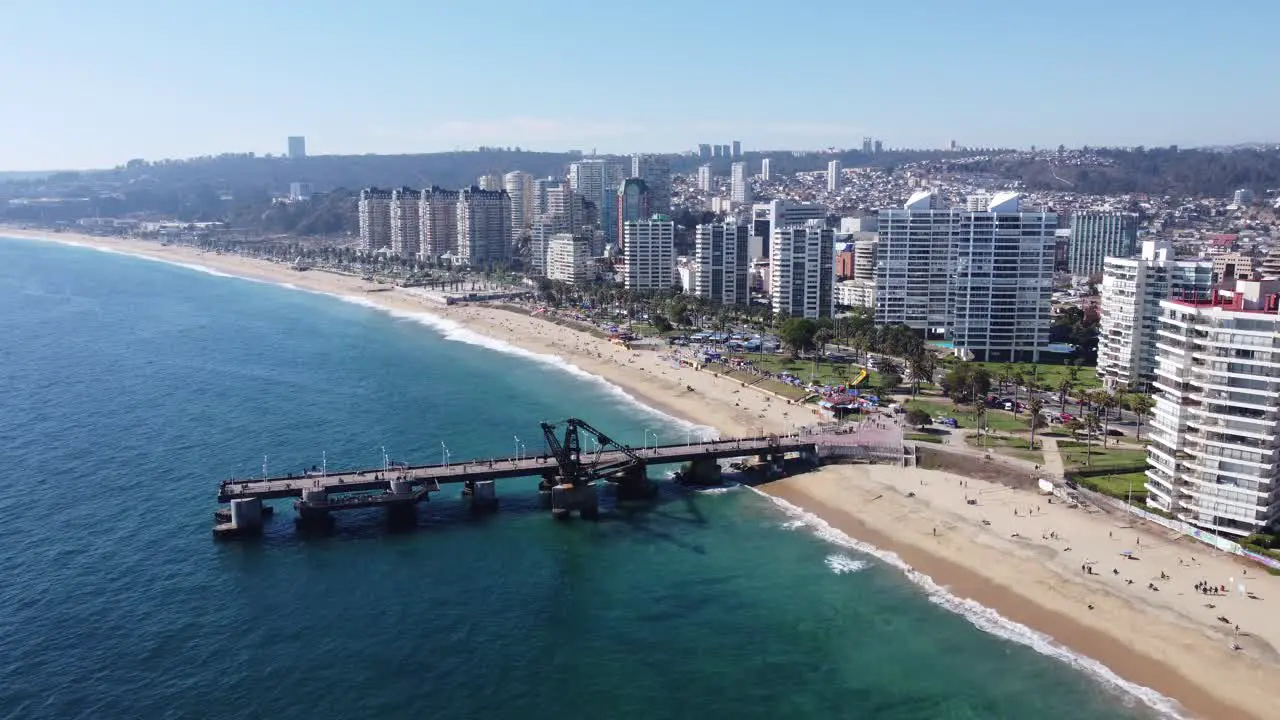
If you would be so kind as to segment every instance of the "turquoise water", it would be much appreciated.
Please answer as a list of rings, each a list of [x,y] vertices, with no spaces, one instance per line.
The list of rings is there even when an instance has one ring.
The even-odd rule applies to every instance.
[[[517,440],[537,448],[537,421],[579,416],[636,445],[650,428],[669,441],[685,438],[685,427],[552,365],[454,340],[420,323],[322,296],[111,254],[39,243],[0,244],[0,450],[8,467],[0,479],[0,609],[0,718],[460,718],[597,717],[620,718],[1142,718],[1154,714],[1092,675],[976,626],[1017,635],[987,616],[951,612],[886,561],[828,542],[749,489],[697,494],[666,486],[656,505],[627,513],[609,508],[599,523],[555,523],[536,507],[533,481],[501,484],[502,511],[473,521],[451,490],[422,505],[417,529],[392,533],[378,512],[344,514],[329,538],[298,538],[285,503],[258,542],[214,543],[209,533],[217,481],[260,472],[264,452],[274,473],[297,469],[328,457],[329,466],[380,463],[383,445],[392,458],[431,462],[446,444],[454,458],[510,454]]]

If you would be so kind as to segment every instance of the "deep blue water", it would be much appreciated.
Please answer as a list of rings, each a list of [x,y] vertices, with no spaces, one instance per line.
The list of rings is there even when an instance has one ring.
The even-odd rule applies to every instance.
[[[214,543],[209,534],[219,479],[260,473],[264,453],[274,474],[317,463],[325,452],[330,466],[379,464],[383,445],[394,459],[438,461],[443,442],[454,457],[510,455],[518,442],[541,449],[536,422],[578,416],[635,445],[649,428],[671,441],[685,438],[685,427],[550,365],[444,338],[427,326],[336,299],[122,256],[48,244],[0,241],[0,498],[0,718],[460,718],[595,717],[622,718],[1137,718],[1151,715],[1091,677],[1026,646],[981,631],[963,616],[942,609],[892,567],[784,525],[784,513],[748,489],[698,495],[667,486],[651,508],[606,514],[601,521],[557,523],[537,508],[533,481],[501,484],[499,513],[473,521],[450,489],[421,507],[418,528],[393,533],[377,511],[343,515],[329,537],[299,538],[284,502],[259,542]]]

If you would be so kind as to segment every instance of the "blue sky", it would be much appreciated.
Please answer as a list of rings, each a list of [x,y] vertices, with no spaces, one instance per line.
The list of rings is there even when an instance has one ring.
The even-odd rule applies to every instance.
[[[217,2],[133,0],[0,1],[0,170],[112,166],[135,156],[153,159],[236,151],[283,152],[287,134],[305,134],[312,154],[425,152],[507,144],[540,150],[683,151],[703,142],[742,141],[746,149],[848,147],[870,134],[895,147],[940,147],[952,139],[967,145],[1193,145],[1280,140],[1280,46],[1275,41],[1280,1],[1240,0],[1227,3],[1145,0],[1030,2],[967,0],[772,2],[705,0],[526,0],[446,1],[221,0]]]

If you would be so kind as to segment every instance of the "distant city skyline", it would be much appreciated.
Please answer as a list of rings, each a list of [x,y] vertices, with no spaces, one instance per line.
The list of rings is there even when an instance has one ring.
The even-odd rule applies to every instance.
[[[742,54],[732,72],[750,83],[726,86],[717,45],[690,41],[700,28],[736,28],[744,38],[776,32],[776,8],[710,0],[694,4],[655,0],[645,6],[644,23],[629,22],[622,8],[571,0],[548,6],[502,0],[476,5],[382,7],[375,14],[357,6],[311,5],[305,10],[239,0],[218,5],[123,0],[109,5],[55,0],[10,10],[0,31],[0,64],[9,68],[0,125],[0,171],[111,167],[136,157],[153,160],[237,152],[286,155],[288,136],[306,136],[307,154],[402,154],[497,146],[549,151],[687,153],[703,142],[722,144],[741,139],[743,151],[859,147],[864,136],[883,138],[887,147],[1004,146],[1222,145],[1279,141],[1271,119],[1280,109],[1268,73],[1280,64],[1280,52],[1268,34],[1280,18],[1280,6],[1259,0],[1242,0],[1226,8],[1178,0],[1158,6],[1083,0],[1064,13],[1059,5],[1009,11],[1005,2],[918,2],[909,16],[893,5],[823,2],[793,9],[786,32],[810,33],[826,27],[858,30],[837,42],[809,44],[805,52]],[[740,93],[745,102],[754,87],[786,87],[788,101],[748,103],[752,110],[727,116],[709,96]],[[641,64],[652,85],[614,82],[619,62]],[[406,92],[405,69],[430,72],[430,92]],[[598,36],[600,63],[553,49],[588,45]],[[511,68],[566,82],[519,81]],[[804,115],[794,113],[794,99],[804,97]],[[406,22],[406,14],[423,13],[423,23]]]

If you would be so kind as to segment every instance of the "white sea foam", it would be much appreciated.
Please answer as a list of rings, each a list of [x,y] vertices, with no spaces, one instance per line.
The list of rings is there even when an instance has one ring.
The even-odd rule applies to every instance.
[[[896,554],[856,539],[835,528],[819,517],[787,501],[765,493],[754,487],[745,486],[782,510],[793,521],[811,528],[816,536],[835,545],[874,557],[899,570],[912,582],[923,589],[930,601],[965,618],[979,629],[1005,639],[1025,645],[1042,654],[1052,657],[1089,674],[1103,683],[1119,690],[1166,717],[1178,719],[1185,718],[1176,702],[1152,689],[1126,680],[1098,661],[1074,652],[1043,633],[1003,617],[996,611],[970,599],[957,597],[935,582],[931,577],[912,568]],[[837,572],[833,565],[832,556],[828,556],[827,565]]]
[[[741,485],[736,483],[728,485],[715,487],[702,488],[695,490],[696,493],[702,495],[718,495],[730,493],[742,487]]]
[[[868,567],[869,563],[866,561],[853,559],[843,554],[834,553],[829,555],[825,559],[826,564],[835,574],[841,574],[856,573]]]
[[[780,524],[779,528],[786,530],[794,530],[805,526],[805,522],[802,520],[796,519],[798,520],[789,520]]]
[[[696,424],[675,417],[645,404],[621,388],[602,377],[591,373],[556,355],[534,352],[467,328],[459,322],[423,311],[408,311],[386,307],[366,298],[346,295],[332,295],[345,301],[386,312],[394,317],[415,321],[436,330],[447,340],[478,346],[494,351],[520,357],[556,368],[598,385],[611,394],[629,404],[677,425],[682,429],[700,436],[704,435],[717,436],[715,428]]]
[[[718,433],[714,428],[685,421],[645,404],[605,378],[588,372],[559,356],[534,352],[468,329],[458,322],[423,311],[413,312],[387,307],[364,297],[325,292],[299,287],[290,283],[230,274],[202,265],[83,243],[67,239],[46,236],[39,239],[83,248],[177,266],[219,277],[233,278],[275,285],[289,289],[327,296],[387,313],[395,317],[414,321],[436,330],[447,340],[465,343],[502,353],[521,357],[556,368],[599,385],[607,392],[626,403],[676,425],[681,429],[699,436],[718,437]]]

